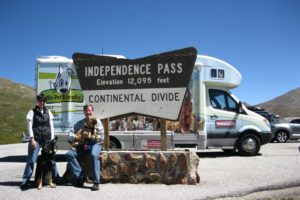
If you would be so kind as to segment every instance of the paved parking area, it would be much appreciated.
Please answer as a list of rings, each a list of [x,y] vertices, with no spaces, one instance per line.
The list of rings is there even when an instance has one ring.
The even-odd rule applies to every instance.
[[[284,197],[300,198],[300,141],[282,144],[274,143],[263,145],[259,155],[252,157],[241,157],[237,155],[228,155],[219,150],[206,150],[199,153],[200,158],[199,171],[201,180],[200,184],[192,186],[184,185],[137,184],[139,185],[125,184],[101,184],[99,191],[94,192],[90,190],[91,184],[85,184],[86,188],[76,188],[72,186],[57,186],[57,188],[43,188],[40,192],[34,188],[21,192],[19,186],[25,163],[27,147],[26,144],[0,145],[0,197],[2,200],[7,199],[35,199],[33,198],[78,200],[85,199],[108,199],[112,200],[123,199],[141,199],[145,200],[160,199],[238,199],[250,199]],[[63,158],[65,151],[58,151],[58,168],[61,175],[65,172],[66,164]]]

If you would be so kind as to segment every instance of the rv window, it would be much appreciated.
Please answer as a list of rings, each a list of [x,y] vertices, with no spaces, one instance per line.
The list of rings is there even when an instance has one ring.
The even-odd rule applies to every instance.
[[[215,69],[211,69],[211,77],[213,78],[217,78],[217,70]]]
[[[218,109],[234,112],[236,111],[237,104],[233,98],[226,92],[222,90],[210,89],[209,90],[209,94],[211,105],[213,108]]]
[[[218,78],[223,79],[224,79],[225,75],[225,74],[224,70],[220,69],[218,71]]]
[[[211,78],[215,78],[224,79],[225,75],[225,71],[222,69],[211,69]]]

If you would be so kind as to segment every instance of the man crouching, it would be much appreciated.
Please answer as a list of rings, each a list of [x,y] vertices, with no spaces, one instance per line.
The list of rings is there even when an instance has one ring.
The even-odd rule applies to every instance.
[[[74,126],[74,132],[77,134],[69,134],[69,140],[72,144],[73,148],[70,149],[66,154],[66,159],[68,160],[68,164],[72,172],[76,179],[75,186],[80,187],[84,187],[84,182],[85,174],[78,162],[77,158],[82,157],[84,153],[90,154],[92,158],[93,176],[93,180],[94,184],[91,190],[94,191],[99,190],[100,176],[100,165],[99,156],[101,152],[103,140],[104,132],[103,126],[100,120],[93,117],[93,105],[84,105],[84,112],[85,118],[77,122]]]

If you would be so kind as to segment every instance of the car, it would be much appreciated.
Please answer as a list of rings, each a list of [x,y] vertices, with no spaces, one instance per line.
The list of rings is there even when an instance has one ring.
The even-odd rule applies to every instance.
[[[264,117],[270,122],[271,130],[273,134],[273,137],[271,141],[276,141],[280,143],[286,142],[288,140],[300,139],[300,118],[297,118],[292,120],[288,123],[284,122],[280,122],[280,117],[279,115],[275,115],[265,110],[264,108],[260,107],[251,106],[247,106],[248,109]]]
[[[300,118],[298,119],[294,119],[292,120],[288,123],[275,123],[271,124],[271,129],[274,134],[273,140],[277,140],[276,141],[281,143],[285,142],[289,139],[293,140],[296,139],[300,139]]]
[[[247,106],[247,109],[252,111],[264,117],[268,120],[270,124],[274,124],[279,122],[277,121],[280,121],[280,117],[279,115],[275,115],[269,112],[264,110],[264,108],[260,107],[251,106]]]

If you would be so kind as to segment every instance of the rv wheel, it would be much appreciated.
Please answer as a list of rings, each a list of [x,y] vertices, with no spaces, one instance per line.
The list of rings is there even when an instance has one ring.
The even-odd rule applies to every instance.
[[[238,151],[241,155],[246,156],[252,156],[257,155],[260,149],[261,144],[260,139],[256,136],[252,134],[246,134],[241,137],[238,142]]]
[[[113,149],[121,149],[121,144],[120,143],[116,138],[110,137],[110,148]]]

